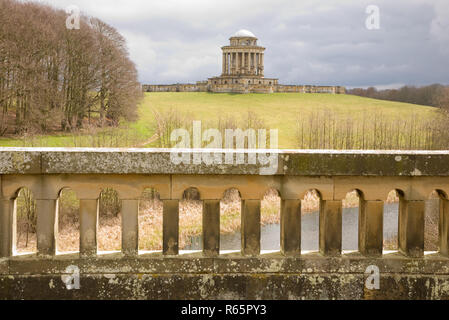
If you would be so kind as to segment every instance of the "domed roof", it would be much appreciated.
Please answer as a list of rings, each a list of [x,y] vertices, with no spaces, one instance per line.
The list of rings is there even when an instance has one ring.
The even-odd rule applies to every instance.
[[[235,37],[247,37],[256,38],[256,36],[250,31],[243,29],[242,29],[238,31],[232,36]]]

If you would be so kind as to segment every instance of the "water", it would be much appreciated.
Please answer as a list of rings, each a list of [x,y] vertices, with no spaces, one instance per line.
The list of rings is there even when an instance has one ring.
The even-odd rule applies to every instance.
[[[358,250],[358,208],[348,208],[343,210],[342,217],[342,235],[343,233],[342,246],[343,250]],[[301,234],[301,249],[317,251],[319,247],[319,212],[313,212],[302,217]],[[261,250],[279,250],[280,246],[280,224],[272,224],[261,227]],[[393,204],[388,204],[384,205],[384,239],[386,239],[397,236],[398,222],[398,203]],[[240,231],[230,234],[220,235],[220,250],[240,250],[241,244],[241,236]],[[185,250],[202,250],[202,238],[200,236],[192,238],[192,244]]]

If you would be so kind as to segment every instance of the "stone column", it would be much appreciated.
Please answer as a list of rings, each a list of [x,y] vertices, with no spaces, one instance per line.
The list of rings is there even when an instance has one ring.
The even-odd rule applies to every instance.
[[[0,202],[0,258],[5,257],[9,257],[13,255],[14,250],[16,243],[16,227],[14,209],[14,199],[2,199]]]
[[[57,226],[55,225],[56,219],[57,204],[57,200],[53,199],[47,200],[36,199],[36,208],[37,222],[36,226],[37,244],[37,254],[40,256],[55,256],[55,229]]]
[[[223,53],[222,62],[222,74],[224,75],[226,74],[227,60],[227,53]]]
[[[240,54],[238,51],[236,54],[236,74],[239,74],[240,72]]]
[[[257,75],[260,73],[258,72],[259,62],[258,64],[259,54],[257,53],[255,53],[255,74]]]
[[[384,201],[366,201],[361,199],[359,210],[359,236],[358,243],[360,253],[367,256],[381,256],[383,247],[383,215]]]
[[[251,52],[249,52],[249,73],[252,74],[253,74],[253,53]]]
[[[179,200],[163,200],[163,255],[177,255],[179,252]]]
[[[86,200],[82,199],[80,201],[80,207],[79,211],[80,215],[80,253],[81,257],[92,257],[96,256],[97,252],[97,238],[98,216],[98,199],[90,199]]]
[[[125,255],[130,256],[138,256],[138,238],[139,240],[138,229],[139,229],[138,220],[139,200],[135,199],[136,200],[122,200],[122,251]]]
[[[398,241],[399,251],[409,257],[418,258],[423,256],[424,250],[424,220],[425,202],[423,201],[405,200],[401,199],[399,205],[399,220]]]
[[[248,256],[254,256],[260,254],[260,214],[261,200],[242,200],[241,223],[241,250],[243,255]]]
[[[262,53],[261,56],[261,60],[260,64],[261,68],[261,76],[264,76],[264,53]]]
[[[320,200],[319,227],[319,243],[320,253],[327,256],[337,256],[341,254],[342,242],[342,201]]]
[[[252,54],[252,74],[255,75],[256,73],[256,54],[254,51]]]
[[[219,255],[220,228],[220,200],[203,200],[203,217],[202,221],[203,235],[203,254],[210,257]]]
[[[449,200],[445,199],[440,199],[439,222],[439,250],[441,254],[447,257],[449,257]]]
[[[291,256],[300,255],[301,251],[301,200],[282,200],[281,205],[281,236],[280,241],[282,254],[287,256]]]

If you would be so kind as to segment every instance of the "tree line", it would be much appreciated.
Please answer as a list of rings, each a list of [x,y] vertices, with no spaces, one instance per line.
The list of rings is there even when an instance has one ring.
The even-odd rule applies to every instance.
[[[358,88],[347,90],[348,94],[377,99],[401,102],[438,107],[444,109],[449,109],[449,87],[439,84],[431,84],[433,85],[419,87],[411,86],[404,86],[398,89],[394,89],[378,90],[374,87],[370,87],[366,89]]]
[[[134,120],[137,114],[137,104],[142,95],[135,65],[130,59],[124,38],[112,27],[97,18],[80,16],[79,29],[69,29],[66,25],[68,14],[64,11],[42,4],[12,0],[0,0],[0,135],[7,133],[19,134],[30,133],[41,133],[60,130],[67,131],[79,129],[88,124],[102,126],[118,124],[121,119]]]

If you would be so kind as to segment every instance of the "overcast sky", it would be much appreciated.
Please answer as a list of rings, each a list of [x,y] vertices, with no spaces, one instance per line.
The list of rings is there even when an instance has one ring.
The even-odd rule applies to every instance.
[[[240,29],[249,29],[259,38],[259,43],[267,48],[265,56],[265,76],[279,78],[281,84],[304,84],[343,85],[349,87],[359,87],[376,86],[380,88],[396,87],[404,84],[422,85],[440,82],[449,84],[449,0],[443,0],[272,0],[46,0],[40,1],[63,9],[70,5],[77,5],[83,13],[97,17],[114,26],[127,40],[131,58],[137,65],[141,82],[146,84],[195,82],[219,75],[221,71],[221,46],[228,44],[230,36]],[[367,5],[377,5],[380,10],[380,30],[370,30],[366,28]]]

